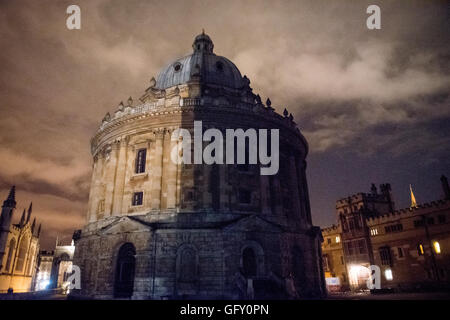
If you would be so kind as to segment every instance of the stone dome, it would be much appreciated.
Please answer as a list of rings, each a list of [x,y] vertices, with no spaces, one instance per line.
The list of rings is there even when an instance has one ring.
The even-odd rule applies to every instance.
[[[157,77],[155,88],[160,89],[166,89],[177,85],[186,83],[194,79],[198,79],[204,83],[228,87],[234,89],[240,89],[243,85],[242,76],[235,64],[226,58],[214,54],[213,49],[214,45],[209,36],[203,32],[195,38],[193,45],[193,53],[175,61],[163,68]]]

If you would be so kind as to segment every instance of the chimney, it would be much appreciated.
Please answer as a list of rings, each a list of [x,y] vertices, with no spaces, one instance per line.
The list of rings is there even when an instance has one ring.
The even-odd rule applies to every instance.
[[[377,188],[373,182],[371,185],[371,192],[373,195],[377,195],[378,191],[377,193]]]
[[[444,199],[450,200],[450,189],[448,181],[446,176],[442,175],[440,179],[441,181],[442,186],[444,194]]]

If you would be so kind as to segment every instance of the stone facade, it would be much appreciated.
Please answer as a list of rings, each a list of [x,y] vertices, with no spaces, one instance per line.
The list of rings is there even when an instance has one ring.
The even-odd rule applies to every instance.
[[[36,218],[31,221],[32,205],[30,204],[27,213],[24,208],[19,224],[13,224],[14,212],[16,207],[15,194],[15,187],[12,187],[8,197],[3,203],[0,219],[0,294],[12,290],[15,292],[28,292],[34,287],[33,282],[36,271],[37,262],[37,258],[39,250],[39,238],[41,227],[36,228]]]
[[[349,289],[349,285],[345,260],[342,243],[342,231],[340,226],[334,225],[330,227],[322,229],[322,235],[324,240],[322,244],[323,266],[325,278],[339,278],[339,285],[332,285],[328,286],[328,290],[333,290],[344,291]]]
[[[323,253],[327,255],[323,258],[327,260],[330,250],[327,239],[335,237],[338,231],[342,241],[342,246],[335,246],[334,255],[340,255],[344,256],[347,277],[352,289],[367,289],[368,270],[364,269],[374,264],[380,268],[381,288],[390,288],[404,290],[410,290],[420,288],[450,288],[450,191],[446,177],[441,177],[444,194],[444,199],[399,210],[390,210],[393,206],[389,184],[381,186],[383,192],[379,194],[373,185],[370,194],[362,193],[337,201],[336,208],[339,220],[339,226],[334,228],[326,228],[322,231],[324,236]],[[334,263],[329,265],[329,273],[340,274],[343,266]],[[331,229],[335,231],[331,237]]]
[[[283,116],[275,112],[269,99],[264,106],[259,96],[253,93],[248,78],[242,76],[232,62],[213,53],[213,43],[207,35],[201,33],[193,43],[194,53],[167,66],[152,82],[136,106],[131,98],[112,115],[108,113],[91,142],[94,161],[86,227],[75,234],[74,264],[81,267],[81,289],[73,291],[72,296],[109,299],[114,297],[138,299],[185,298],[231,299],[246,298],[271,298],[280,299],[323,296],[325,289],[321,260],[321,238],[320,229],[312,225],[305,169],[308,144],[286,110]],[[177,164],[169,157],[179,141],[171,141],[172,130],[183,128],[193,131],[194,121],[202,121],[203,128],[215,128],[224,133],[226,129],[251,128],[280,129],[280,169],[277,175],[261,176],[259,165],[191,164]]]

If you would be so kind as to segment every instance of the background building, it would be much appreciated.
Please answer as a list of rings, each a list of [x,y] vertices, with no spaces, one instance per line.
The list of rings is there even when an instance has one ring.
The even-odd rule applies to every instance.
[[[34,289],[36,291],[50,289],[50,283],[53,261],[54,251],[49,251],[43,250],[39,252],[38,261],[38,268],[36,276],[35,284]]]
[[[342,232],[340,226],[334,226],[322,229],[323,240],[322,247],[323,266],[325,277],[327,284],[328,291],[341,291],[349,289],[349,285],[345,260],[342,244]]]
[[[39,250],[39,238],[41,227],[36,228],[36,218],[31,223],[32,205],[31,203],[27,212],[24,209],[19,224],[12,223],[16,206],[15,195],[15,188],[13,185],[7,198],[3,203],[0,219],[0,292],[6,292],[11,289],[15,292],[25,292],[30,291],[33,286],[33,278],[36,272],[37,258]]]
[[[366,282],[369,276],[368,266],[377,265],[381,269],[381,288],[394,288],[404,290],[423,288],[450,288],[450,191],[447,178],[442,175],[441,180],[444,196],[442,200],[417,205],[414,200],[412,207],[395,211],[389,184],[381,185],[382,194],[377,194],[376,186],[372,185],[370,194],[361,193],[337,201],[336,208],[339,220],[339,227],[323,229],[324,238],[330,238],[340,231],[342,240],[342,249],[335,245],[333,254],[337,256],[340,249],[346,264],[346,271],[352,289],[367,289]],[[328,264],[329,270],[326,275],[337,274],[342,270],[342,266],[338,264]],[[326,239],[323,245],[324,261],[330,258],[330,247]]]
[[[284,298],[317,297],[324,294],[325,286],[321,263],[321,238],[320,229],[312,225],[305,169],[308,144],[287,111],[282,115],[276,113],[269,99],[263,104],[260,97],[252,92],[249,81],[230,60],[213,53],[213,41],[203,33],[195,38],[192,53],[170,64],[162,70],[156,80],[152,79],[149,87],[136,106],[131,98],[112,115],[108,113],[91,142],[94,161],[86,227],[76,234],[74,263],[82,268],[81,289],[72,293],[81,297],[150,299],[173,298]],[[194,121],[203,121],[203,128],[215,128],[224,133],[226,128],[280,129],[280,171],[274,176],[260,176],[260,165],[204,165],[176,164],[170,160],[170,152],[179,142],[170,140],[172,131],[180,127],[193,131]]]
[[[39,254],[39,259],[35,290],[40,290],[60,288],[65,288],[69,283],[68,278],[72,273],[72,263],[75,247],[72,239],[71,244],[65,244],[57,240],[56,243],[55,250],[51,251],[41,251]]]

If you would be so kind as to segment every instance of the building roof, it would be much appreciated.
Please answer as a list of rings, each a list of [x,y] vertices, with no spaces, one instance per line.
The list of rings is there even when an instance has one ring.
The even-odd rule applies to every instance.
[[[244,84],[241,73],[234,63],[224,57],[213,54],[214,45],[209,36],[203,32],[195,38],[193,45],[193,53],[174,61],[161,70],[156,80],[155,88],[160,89],[166,89],[180,84],[184,84],[192,80],[197,79],[204,83],[224,86],[235,89],[241,88]]]

